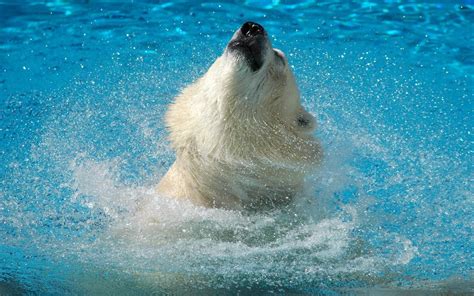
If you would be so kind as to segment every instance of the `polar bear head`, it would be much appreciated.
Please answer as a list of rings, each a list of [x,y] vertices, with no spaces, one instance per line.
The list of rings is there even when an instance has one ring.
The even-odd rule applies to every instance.
[[[186,88],[171,107],[167,115],[167,123],[171,133],[171,141],[174,147],[178,151],[187,149],[186,145],[192,145],[203,154],[214,154],[218,151],[245,154],[250,150],[268,153],[268,147],[253,147],[257,145],[278,146],[285,147],[281,142],[291,145],[297,145],[294,137],[307,138],[315,126],[315,120],[301,105],[299,92],[286,56],[281,50],[273,48],[266,31],[260,24],[247,22],[236,31],[223,52],[204,75],[193,84]],[[281,139],[288,135],[290,139],[286,141]],[[275,138],[281,138],[278,145]]]
[[[279,49],[273,48],[266,31],[261,25],[251,22],[247,22],[236,31],[224,51],[223,55],[216,60],[203,79],[204,85],[211,94],[217,94],[214,98],[224,114],[230,111],[240,110],[252,115],[275,116],[285,121],[289,126],[293,125],[295,130],[305,132],[313,130],[315,123],[314,118],[301,107],[299,92],[292,72],[285,54]]]

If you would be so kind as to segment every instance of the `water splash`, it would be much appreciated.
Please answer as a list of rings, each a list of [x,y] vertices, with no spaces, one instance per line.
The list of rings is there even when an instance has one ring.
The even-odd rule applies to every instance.
[[[115,291],[132,294],[171,291],[176,288],[221,292],[232,287],[256,292],[268,290],[322,293],[351,287],[398,286],[439,288],[439,282],[458,275],[462,287],[471,274],[473,242],[466,239],[472,236],[472,205],[471,127],[472,67],[471,46],[465,42],[471,27],[472,5],[375,3],[306,2],[301,5],[274,1],[247,1],[262,8],[239,7],[232,3],[204,3],[200,7],[184,3],[126,5],[69,3],[47,6],[38,3],[20,8],[15,4],[1,4],[0,52],[0,97],[1,170],[0,214],[0,288],[62,295],[71,291],[86,294]],[[291,207],[278,211],[255,214],[200,208],[184,202],[157,196],[153,188],[175,158],[167,145],[162,119],[165,107],[181,88],[200,76],[218,54],[237,25],[249,18],[264,24],[273,35],[274,44],[285,51],[295,69],[305,105],[319,120],[318,136],[322,139],[327,156],[318,173],[309,177],[306,193]],[[216,22],[227,20],[218,27],[208,19],[210,14]]]

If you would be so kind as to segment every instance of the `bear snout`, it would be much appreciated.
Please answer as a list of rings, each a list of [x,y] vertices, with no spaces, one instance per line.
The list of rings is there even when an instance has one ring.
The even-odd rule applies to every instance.
[[[265,54],[269,43],[266,31],[261,25],[253,22],[246,22],[237,30],[227,46],[226,51],[243,58],[252,71],[258,71],[262,66],[264,64]]]
[[[263,27],[260,24],[252,22],[245,22],[240,29],[241,33],[245,36],[250,37],[254,37],[260,35],[264,35],[265,31]]]

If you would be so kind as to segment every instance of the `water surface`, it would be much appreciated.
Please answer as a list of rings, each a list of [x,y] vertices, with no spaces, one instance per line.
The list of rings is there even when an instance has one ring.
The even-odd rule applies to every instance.
[[[118,4],[96,1],[76,1],[0,2],[0,291],[54,295],[104,293],[141,294],[176,292],[205,293],[261,293],[268,291],[331,295],[343,293],[398,293],[407,289],[421,293],[472,292],[473,249],[472,116],[474,60],[474,7],[472,1],[387,1],[380,3],[357,1],[261,1],[237,2],[139,2]],[[256,214],[201,208],[155,195],[153,188],[175,158],[168,144],[162,118],[167,106],[181,89],[199,77],[221,53],[234,31],[247,19],[261,23],[271,35],[274,46],[284,51],[295,71],[305,107],[319,119],[317,133],[326,151],[323,165],[308,181],[307,194],[288,209]],[[146,208],[139,217],[133,213],[146,200]]]

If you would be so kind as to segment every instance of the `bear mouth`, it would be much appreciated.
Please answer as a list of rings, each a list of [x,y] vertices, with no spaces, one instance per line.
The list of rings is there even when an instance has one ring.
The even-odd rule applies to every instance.
[[[246,22],[237,30],[227,46],[226,51],[241,56],[245,60],[252,71],[258,71],[263,66],[265,54],[267,49],[268,38],[266,32],[262,26],[253,22]]]

